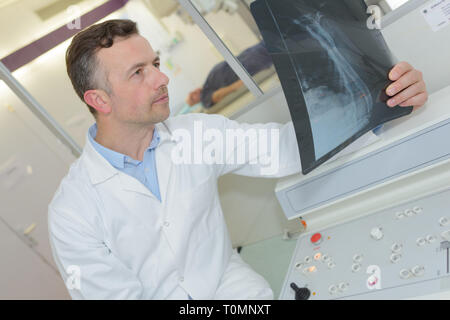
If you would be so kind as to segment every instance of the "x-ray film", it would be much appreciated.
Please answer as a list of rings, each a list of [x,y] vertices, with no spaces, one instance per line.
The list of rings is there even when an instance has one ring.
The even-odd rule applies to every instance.
[[[367,132],[386,122],[410,113],[412,108],[397,107],[391,108],[386,105],[387,97],[384,91],[390,83],[388,73],[394,65],[394,60],[380,32],[372,25],[364,0],[257,0],[251,4],[251,10],[260,30],[267,48],[274,62],[290,111],[295,129],[300,152],[303,173],[306,174],[330,158]]]

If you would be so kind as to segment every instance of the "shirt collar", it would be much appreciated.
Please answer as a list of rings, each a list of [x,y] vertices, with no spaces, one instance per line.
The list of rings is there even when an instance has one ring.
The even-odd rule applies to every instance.
[[[128,156],[115,151],[105,147],[98,143],[95,139],[97,132],[97,124],[94,124],[89,128],[88,133],[88,137],[95,150],[101,154],[110,164],[117,168],[122,169],[125,167],[125,163],[134,163],[132,164],[140,163],[140,161],[135,160]],[[149,146],[146,151],[154,149],[159,145],[160,141],[160,136],[155,126],[152,140]]]

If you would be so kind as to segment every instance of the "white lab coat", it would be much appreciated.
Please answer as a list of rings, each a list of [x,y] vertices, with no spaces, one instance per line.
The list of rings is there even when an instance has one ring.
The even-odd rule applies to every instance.
[[[217,185],[217,177],[231,172],[249,176],[260,176],[260,166],[256,164],[176,164],[171,161],[171,152],[178,142],[173,139],[173,131],[183,127],[193,134],[194,121],[202,121],[203,129],[215,128],[223,132],[228,128],[280,128],[280,170],[271,177],[279,177],[301,172],[301,167],[298,148],[292,123],[282,125],[273,123],[262,125],[239,124],[224,117],[215,115],[192,114],[170,118],[157,126],[161,137],[160,144],[156,149],[156,164],[162,202],[158,200],[144,185],[134,178],[114,168],[93,148],[88,139],[81,157],[72,165],[68,174],[61,183],[49,207],[49,233],[53,256],[64,281],[71,284],[69,291],[73,299],[186,299],[188,294],[194,299],[239,299],[271,297],[271,292],[266,282],[242,261],[232,248],[219,200]],[[77,283],[77,267],[80,273]]]

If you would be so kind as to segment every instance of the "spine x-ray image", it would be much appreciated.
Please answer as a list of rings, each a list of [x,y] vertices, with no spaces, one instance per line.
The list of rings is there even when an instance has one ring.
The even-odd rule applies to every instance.
[[[272,57],[282,85],[295,127],[301,158],[303,174],[306,174],[333,156],[359,137],[383,123],[410,113],[412,108],[391,108],[386,105],[387,98],[384,91],[389,84],[388,73],[394,65],[394,61],[379,31],[367,28],[367,21],[369,17],[366,13],[367,7],[363,0],[257,0],[251,4],[251,9],[265,42],[266,47]]]

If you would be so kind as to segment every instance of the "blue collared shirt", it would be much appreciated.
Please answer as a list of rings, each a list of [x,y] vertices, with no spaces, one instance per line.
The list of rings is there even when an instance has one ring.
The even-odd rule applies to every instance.
[[[113,166],[117,169],[135,178],[147,187],[160,202],[161,198],[156,168],[155,150],[160,141],[160,137],[158,131],[154,128],[153,138],[149,146],[144,153],[143,161],[139,161],[125,155],[104,147],[94,140],[97,133],[97,125],[93,124],[89,129],[88,137],[94,148]]]

